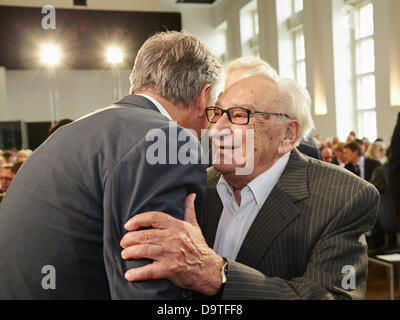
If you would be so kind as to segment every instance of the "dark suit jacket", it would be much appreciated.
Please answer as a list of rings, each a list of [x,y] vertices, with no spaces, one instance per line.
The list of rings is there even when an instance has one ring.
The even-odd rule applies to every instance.
[[[342,168],[306,157],[295,149],[291,154],[288,164],[283,174],[261,209],[248,232],[238,254],[236,261],[228,260],[227,280],[223,293],[222,299],[364,299],[366,287],[367,259],[367,249],[364,233],[373,228],[377,215],[379,196],[376,190],[372,185],[357,177]],[[215,187],[221,175],[209,168],[208,177],[208,185],[203,222],[203,232],[209,245],[213,247],[217,229],[223,206]],[[343,266],[354,266],[356,274],[356,289],[346,291],[342,286]]]
[[[396,126],[394,130],[391,143],[390,150],[391,155],[389,161],[389,170],[390,174],[389,176],[391,187],[392,187],[393,197],[395,200],[395,205],[397,216],[400,217],[400,112],[399,112]]]
[[[146,158],[147,148],[154,143],[145,139],[148,130],[159,129],[166,133],[167,150],[179,149],[182,145],[195,149],[199,147],[196,138],[186,143],[170,139],[168,133],[170,121],[159,113],[156,107],[144,97],[129,95],[110,108],[99,111],[57,130],[24,164],[9,189],[0,207],[0,299],[182,299],[185,293],[166,280],[158,280],[132,283],[125,280],[124,275],[127,269],[147,264],[148,260],[133,260],[126,262],[122,260],[120,242],[124,232],[123,224],[136,213],[152,210],[167,212],[176,218],[183,218],[185,197],[192,192],[197,193],[198,202],[196,212],[200,213],[205,194],[206,176],[206,167],[198,164],[150,165]],[[44,276],[41,269],[46,265],[54,266],[56,271],[56,290],[44,290],[40,284]],[[178,134],[184,129],[178,126]]]
[[[378,161],[373,159],[367,158],[365,158],[365,180],[369,182],[371,181],[372,175],[375,169],[381,166],[381,163]],[[354,165],[353,163],[349,163],[344,167],[348,170],[354,173],[355,172]]]
[[[297,148],[300,152],[308,156],[318,160],[323,160],[319,149],[314,146],[301,142]]]

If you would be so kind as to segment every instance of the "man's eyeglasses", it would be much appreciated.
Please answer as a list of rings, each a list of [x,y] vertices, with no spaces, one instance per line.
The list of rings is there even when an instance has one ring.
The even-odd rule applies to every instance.
[[[271,115],[282,116],[290,119],[290,116],[286,114],[280,113],[264,112],[251,110],[241,107],[235,107],[225,110],[215,106],[210,107],[206,108],[207,120],[211,123],[215,123],[222,117],[224,113],[226,113],[229,121],[233,124],[240,125],[245,125],[249,124],[251,114],[252,115],[262,114],[267,116],[266,119],[269,120]]]

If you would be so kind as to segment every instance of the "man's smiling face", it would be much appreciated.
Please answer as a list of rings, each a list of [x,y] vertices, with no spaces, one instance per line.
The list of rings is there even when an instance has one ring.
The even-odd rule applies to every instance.
[[[226,113],[224,113],[215,124],[211,124],[210,131],[214,152],[213,151],[214,158],[219,159],[219,163],[214,163],[214,168],[218,171],[224,174],[234,173],[237,168],[242,168],[251,161],[258,170],[267,169],[281,156],[278,151],[279,145],[283,138],[284,130],[284,126],[282,126],[282,119],[276,119],[277,116],[263,115],[251,115],[249,123],[245,125],[234,124],[230,122]],[[240,107],[254,111],[269,112],[281,112],[276,108],[279,92],[277,84],[272,80],[265,77],[255,76],[238,81],[228,88],[220,97],[217,102],[216,106],[224,110],[236,107]],[[251,135],[246,135],[246,130],[253,130],[255,139],[251,142]]]

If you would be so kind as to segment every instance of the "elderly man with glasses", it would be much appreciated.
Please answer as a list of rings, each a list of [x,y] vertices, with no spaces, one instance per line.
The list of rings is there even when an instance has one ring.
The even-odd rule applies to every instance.
[[[166,278],[178,286],[213,298],[232,299],[363,299],[366,291],[367,251],[365,233],[372,228],[376,218],[378,205],[378,193],[373,186],[341,168],[307,157],[299,152],[295,146],[313,127],[310,110],[311,103],[308,93],[294,81],[262,73],[255,75],[248,75],[230,86],[219,98],[215,106],[209,107],[207,111],[213,148],[214,164],[209,170],[205,208],[201,227],[197,224],[193,203],[195,195],[189,195],[185,204],[185,221],[176,220],[161,212],[146,212],[135,216],[124,226],[129,232],[121,239],[122,257],[127,260],[147,257],[155,262],[144,267],[128,270],[124,277],[130,281]],[[245,166],[252,167],[246,174],[239,173]],[[154,227],[145,231],[141,227]]]

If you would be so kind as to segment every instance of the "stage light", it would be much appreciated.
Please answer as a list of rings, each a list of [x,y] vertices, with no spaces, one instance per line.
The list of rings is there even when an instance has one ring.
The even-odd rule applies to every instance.
[[[40,53],[42,62],[45,64],[53,66],[59,63],[61,55],[59,48],[53,45],[44,45],[42,48]]]
[[[110,47],[107,51],[106,57],[107,55],[107,61],[110,63],[115,64],[123,62],[123,54],[121,49],[116,47]]]

